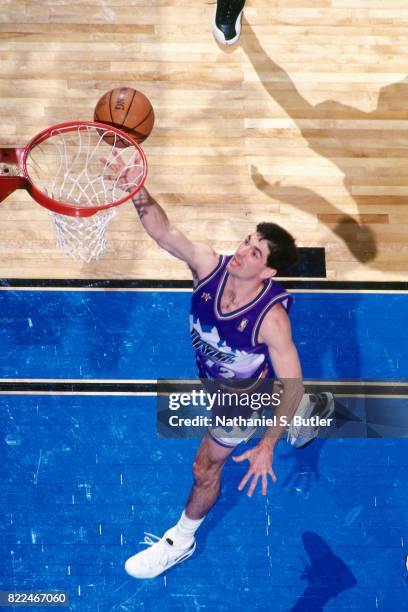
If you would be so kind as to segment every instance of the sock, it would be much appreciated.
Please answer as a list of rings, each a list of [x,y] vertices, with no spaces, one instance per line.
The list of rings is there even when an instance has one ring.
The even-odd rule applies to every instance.
[[[205,517],[197,520],[188,518],[185,512],[184,510],[177,524],[172,530],[176,546],[181,546],[190,544],[197,530],[203,521],[204,521]]]

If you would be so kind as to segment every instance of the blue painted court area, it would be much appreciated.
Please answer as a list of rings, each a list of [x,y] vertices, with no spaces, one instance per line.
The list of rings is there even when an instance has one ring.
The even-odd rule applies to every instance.
[[[9,291],[0,291],[0,344],[3,348],[0,358],[0,378],[154,379],[159,378],[195,377],[196,373],[188,332],[189,292],[69,291]],[[299,350],[305,378],[359,378],[396,379],[405,377],[408,370],[408,294],[336,293],[300,293],[295,295],[295,304],[291,312],[293,334]]]
[[[365,441],[317,441],[306,449],[296,451],[281,441],[275,464],[279,481],[264,499],[259,493],[251,500],[235,489],[245,467],[229,462],[225,470],[222,497],[200,530],[198,553],[190,560],[154,581],[134,581],[121,570],[126,557],[138,550],[144,531],[160,534],[179,518],[191,481],[191,466],[198,440],[166,440],[155,438],[154,398],[79,396],[5,396],[0,397],[2,414],[8,416],[2,462],[4,520],[1,526],[1,572],[5,586],[31,589],[50,588],[70,591],[73,610],[183,609],[262,610],[336,610],[395,609],[396,597],[402,603],[408,594],[403,565],[407,527],[406,445],[404,441],[369,440]]]
[[[167,440],[155,436],[155,397],[130,395],[0,394],[3,427],[0,462],[2,483],[0,536],[2,588],[69,590],[72,611],[85,612],[149,610],[258,610],[262,611],[399,610],[408,609],[408,585],[403,561],[408,551],[408,520],[407,449],[406,440],[318,440],[304,450],[294,450],[284,441],[279,443],[274,465],[279,480],[265,498],[258,492],[251,501],[236,488],[246,466],[229,461],[224,471],[222,496],[198,532],[198,550],[190,560],[152,581],[135,581],[122,571],[125,559],[138,550],[145,531],[161,535],[181,514],[191,483],[191,466],[199,440]],[[188,293],[1,291],[1,378],[146,379],[195,375],[188,335]],[[302,294],[297,295],[292,322],[306,377],[403,378],[408,360],[407,295],[339,294]]]

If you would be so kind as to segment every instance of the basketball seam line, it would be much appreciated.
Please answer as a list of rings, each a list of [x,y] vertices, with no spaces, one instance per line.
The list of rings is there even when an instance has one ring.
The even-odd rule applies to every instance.
[[[111,121],[114,125],[113,115],[111,106],[113,90],[110,92],[109,101],[109,108],[111,119]]]
[[[128,116],[130,110],[132,106],[136,93],[137,93],[135,89],[130,103],[128,106],[128,108],[125,117],[123,118],[122,125],[124,125]]]
[[[139,123],[134,126],[129,128],[127,126],[126,129],[130,131],[134,130],[145,122],[149,116],[153,111],[153,108],[150,108],[149,112],[147,114]]]

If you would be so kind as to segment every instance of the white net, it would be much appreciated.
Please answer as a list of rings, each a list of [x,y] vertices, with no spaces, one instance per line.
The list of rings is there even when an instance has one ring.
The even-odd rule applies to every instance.
[[[76,217],[72,217],[52,212],[48,212],[54,222],[57,236],[57,243],[58,247],[78,261],[88,262],[97,257],[105,250],[107,245],[106,236],[106,230],[109,223],[116,213],[116,209],[107,209],[109,210],[99,212],[92,216],[83,218]]]
[[[33,147],[27,156],[27,170],[30,180],[50,198],[61,203],[75,207],[79,212],[83,209],[113,204],[124,198],[142,182],[144,174],[144,161],[138,149],[129,141],[108,128],[80,124],[69,128],[54,128],[47,139]],[[49,212],[56,229],[58,246],[78,261],[88,262],[97,257],[106,249],[106,228],[115,214],[115,208],[108,208],[85,217]]]

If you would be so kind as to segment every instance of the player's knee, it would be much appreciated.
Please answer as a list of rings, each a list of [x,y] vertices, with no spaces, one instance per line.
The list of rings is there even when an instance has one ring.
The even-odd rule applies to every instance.
[[[210,461],[207,457],[206,459],[197,458],[193,464],[193,475],[196,486],[206,486],[211,487],[218,483],[220,477],[220,473],[222,468],[223,463],[214,462]]]

